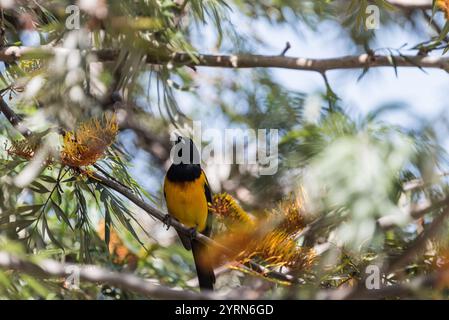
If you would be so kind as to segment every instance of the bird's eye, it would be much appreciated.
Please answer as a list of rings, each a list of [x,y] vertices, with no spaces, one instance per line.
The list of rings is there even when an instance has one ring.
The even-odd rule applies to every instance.
[[[177,143],[181,142],[182,141],[182,137],[180,136],[178,136],[177,139]]]

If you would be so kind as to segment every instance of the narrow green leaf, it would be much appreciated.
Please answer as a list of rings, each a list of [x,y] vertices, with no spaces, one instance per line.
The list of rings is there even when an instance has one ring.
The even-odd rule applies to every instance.
[[[42,193],[42,194],[50,192],[45,186],[40,183],[36,181],[32,182],[30,187],[28,188],[38,193]]]
[[[63,220],[73,231],[73,227],[72,227],[69,219],[66,213],[61,209],[59,205],[52,200],[51,199],[51,203],[56,215],[58,219],[59,220]]]

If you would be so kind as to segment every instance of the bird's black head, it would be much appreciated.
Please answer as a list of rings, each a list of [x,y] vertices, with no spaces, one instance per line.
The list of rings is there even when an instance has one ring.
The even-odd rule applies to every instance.
[[[172,149],[171,155],[173,163],[169,169],[167,173],[167,178],[172,181],[192,181],[200,177],[201,173],[200,159],[200,155],[198,150],[192,140],[188,138],[184,137],[178,136]]]

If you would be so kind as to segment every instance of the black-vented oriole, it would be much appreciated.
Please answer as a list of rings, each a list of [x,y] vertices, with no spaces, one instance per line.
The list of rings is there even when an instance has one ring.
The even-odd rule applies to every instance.
[[[169,215],[188,227],[207,236],[210,236],[212,219],[208,206],[212,200],[212,196],[206,175],[201,167],[199,159],[199,152],[191,139],[179,136],[175,144],[174,156],[177,158],[167,172],[164,182],[164,194]],[[188,250],[192,250],[196,268],[200,289],[213,290],[215,279],[214,271],[209,258],[207,246],[195,239],[177,232],[184,246]]]

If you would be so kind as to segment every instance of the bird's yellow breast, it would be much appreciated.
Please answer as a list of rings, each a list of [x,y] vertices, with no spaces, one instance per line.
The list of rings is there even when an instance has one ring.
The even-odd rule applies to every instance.
[[[204,173],[202,173],[200,177],[194,181],[182,182],[173,182],[165,178],[164,185],[164,191],[169,214],[174,217],[182,223],[189,227],[196,227],[198,232],[202,231],[206,228],[206,224],[208,212],[208,207],[205,192],[205,184],[206,182]]]

